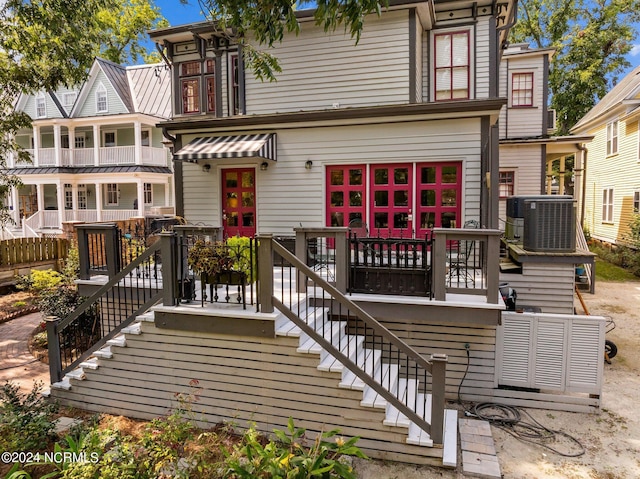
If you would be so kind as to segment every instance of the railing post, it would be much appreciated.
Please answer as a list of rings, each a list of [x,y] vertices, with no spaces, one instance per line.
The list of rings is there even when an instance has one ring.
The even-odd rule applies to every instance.
[[[160,249],[162,261],[163,306],[174,306],[177,304],[178,290],[177,266],[179,262],[177,255],[177,234],[170,232],[164,232],[159,235],[161,244]]]
[[[77,243],[79,259],[79,279],[86,280],[90,280],[90,275],[89,271],[90,267],[89,248],[87,229],[83,229],[77,228]]]
[[[487,302],[491,304],[498,304],[499,278],[499,266],[500,244],[500,236],[497,234],[490,235],[487,238],[487,273]]]
[[[446,367],[448,359],[446,354],[432,354],[430,358],[432,365],[432,399],[431,422],[431,429],[430,436],[434,443],[439,444],[443,443],[444,414],[445,400]]]
[[[446,232],[439,229],[434,229],[434,239],[432,248],[433,256],[431,263],[433,272],[432,281],[433,279],[434,300],[445,301],[446,297],[446,270],[447,266],[446,247],[447,239]]]
[[[116,225],[111,225],[111,228],[105,230],[105,258],[107,269],[109,279],[113,277],[120,271],[121,258],[120,257],[120,250],[118,238],[118,230]]]
[[[295,241],[295,256],[303,262],[304,264],[308,264],[307,261],[308,239],[306,230],[296,228],[295,231],[296,236]],[[297,275],[297,282],[296,286],[298,292],[306,292],[307,288],[307,283],[308,279],[306,275],[299,273]]]
[[[259,243],[258,250],[258,273],[259,289],[258,298],[262,313],[272,313],[274,310],[272,298],[274,285],[273,282],[273,251],[272,247],[273,235],[269,234],[256,236]]]
[[[347,235],[349,231],[345,228],[344,230],[336,231],[335,234],[335,286],[341,293],[346,294],[348,282],[349,260],[348,262],[349,247]]]
[[[57,317],[53,316],[48,316],[45,318],[46,324],[48,346],[48,354],[49,364],[50,380],[52,384],[61,381],[62,377],[62,367],[60,355],[60,346],[57,325],[59,321]]]

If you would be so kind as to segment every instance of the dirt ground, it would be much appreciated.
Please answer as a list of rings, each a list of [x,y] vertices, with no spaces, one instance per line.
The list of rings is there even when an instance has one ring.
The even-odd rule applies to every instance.
[[[519,441],[500,429],[491,426],[503,477],[510,479],[640,479],[640,282],[611,283],[597,282],[595,294],[582,294],[590,314],[611,317],[617,327],[606,336],[618,346],[618,353],[610,365],[604,364],[604,382],[601,413],[597,414],[574,413],[554,411],[526,409],[536,420],[549,429],[562,431],[574,437],[584,446],[585,452],[582,456],[570,458],[561,456],[539,446]],[[362,479],[418,479],[433,478],[458,479],[463,477],[460,465],[457,472],[439,469],[373,462],[364,464],[357,463],[358,477]],[[579,449],[563,441],[557,446],[567,451]],[[583,312],[576,298],[578,315]]]

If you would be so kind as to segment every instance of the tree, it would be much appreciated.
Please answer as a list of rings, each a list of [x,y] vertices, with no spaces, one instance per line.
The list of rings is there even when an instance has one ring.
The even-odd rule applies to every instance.
[[[110,7],[110,0],[36,0],[25,2],[18,0],[5,0],[0,3],[0,226],[4,226],[9,219],[4,201],[8,186],[20,185],[19,179],[8,174],[5,168],[8,155],[16,151],[21,159],[29,160],[29,156],[16,145],[14,138],[18,131],[31,125],[31,119],[23,113],[14,111],[14,104],[20,93],[55,90],[60,84],[73,85],[81,82],[93,60],[94,47],[100,40],[100,31],[96,16],[99,10]]]
[[[626,58],[637,32],[632,24],[640,21],[640,0],[519,0],[519,21],[511,32],[511,42],[528,42],[538,48],[556,48],[556,53],[552,60],[549,77],[551,96],[551,107],[556,109],[558,122],[557,134],[566,134],[610,89],[617,82],[618,78],[630,65]]]
[[[113,7],[101,10],[98,14],[97,19],[102,30],[101,42],[96,45],[95,51],[98,55],[115,63],[121,64],[130,63],[136,63],[141,56],[144,61],[158,61],[160,57],[148,53],[146,47],[140,44],[146,39],[147,30],[169,26],[167,20],[163,18],[158,7],[148,0],[116,0]]]
[[[258,79],[274,81],[276,73],[281,71],[276,57],[266,52],[257,50],[251,41],[255,40],[258,44],[270,47],[283,39],[285,33],[298,33],[300,28],[296,13],[297,8],[315,7],[313,16],[317,25],[323,26],[326,31],[333,31],[342,25],[357,44],[363,28],[365,16],[372,13],[380,14],[383,8],[388,7],[388,0],[267,0],[199,0],[200,6],[219,33],[231,36],[242,45],[246,64],[254,73]],[[179,0],[183,3],[188,3],[187,0]]]

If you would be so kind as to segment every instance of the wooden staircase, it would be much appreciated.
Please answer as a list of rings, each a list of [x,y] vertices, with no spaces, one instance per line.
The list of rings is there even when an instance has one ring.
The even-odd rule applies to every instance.
[[[275,320],[276,342],[284,344],[278,347],[281,352],[288,351],[294,355],[317,356],[317,374],[334,378],[335,388],[361,393],[359,408],[372,411],[369,416],[376,416],[380,410],[382,421],[378,428],[388,434],[392,431],[394,436],[401,437],[403,433],[405,446],[390,446],[389,452],[406,447],[409,452],[406,460],[399,454],[395,460],[433,464],[449,467],[457,467],[457,410],[445,410],[444,445],[435,447],[429,435],[413,423],[396,408],[343,365],[303,331],[280,313]],[[115,409],[90,404],[90,398],[107,394],[93,391],[84,397],[83,389],[101,380],[101,367],[111,368],[110,361],[117,361],[120,352],[127,354],[127,350],[144,340],[146,331],[157,341],[154,320],[154,311],[139,315],[135,322],[122,330],[120,334],[108,341],[104,347],[94,352],[91,358],[81,363],[79,367],[65,375],[61,382],[52,384],[50,395],[64,403],[81,408],[117,413]],[[325,327],[324,338],[341,347],[342,351],[358,351],[374,369],[380,373],[386,384],[391,385],[399,384],[399,390],[407,390],[406,404],[416,404],[421,416],[425,409],[429,415],[431,397],[420,392],[418,383],[401,377],[399,366],[383,361],[380,352],[364,347],[353,348],[355,344],[363,345],[364,337],[345,333],[346,322],[334,321],[331,328]],[[315,319],[327,314],[327,308],[311,308],[300,311],[307,323],[312,327]],[[365,445],[363,449],[370,457],[394,460],[394,453],[380,455],[367,449],[368,440],[363,433],[361,442]],[[127,414],[145,418],[144,405],[140,405],[141,414],[131,413],[132,406],[123,407]],[[343,393],[322,391],[325,397],[344,397]],[[131,394],[139,394],[136,390],[138,384],[130,383]],[[111,377],[118,372],[108,371]],[[418,458],[423,453],[424,460]]]

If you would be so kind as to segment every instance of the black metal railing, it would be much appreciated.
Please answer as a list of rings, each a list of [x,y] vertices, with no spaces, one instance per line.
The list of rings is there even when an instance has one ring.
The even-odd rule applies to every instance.
[[[350,234],[349,239],[350,250],[349,281],[348,291],[352,293],[366,293],[432,297],[432,278],[429,260],[430,256],[429,251],[432,243],[431,236],[428,232],[423,239],[417,239],[359,237],[355,234]]]
[[[297,255],[292,254],[269,235],[259,236],[260,303],[262,312],[272,312],[274,306],[299,327],[307,337],[319,344],[330,357],[323,361],[337,360],[350,372],[343,374],[343,383],[363,382],[424,431],[430,434],[433,442],[442,444],[446,364],[446,355],[433,355],[429,361],[397,337],[325,279]],[[274,268],[271,259],[273,253],[277,253],[295,268],[284,266]],[[432,395],[430,409],[427,391]],[[277,290],[273,290],[276,282],[281,286]]]
[[[104,285],[88,298],[66,318],[47,318],[47,329],[51,382],[60,381],[63,375],[74,368],[115,335],[123,328],[132,323],[135,318],[162,299],[163,287],[157,266],[160,261],[160,241],[156,243],[139,255],[129,264],[117,273]]]

